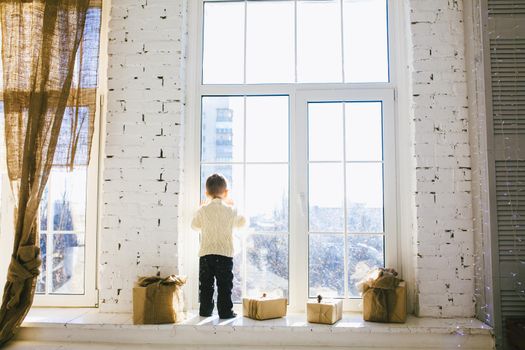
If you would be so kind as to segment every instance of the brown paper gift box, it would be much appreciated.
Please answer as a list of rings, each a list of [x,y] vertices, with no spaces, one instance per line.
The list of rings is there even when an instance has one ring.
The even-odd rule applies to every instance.
[[[183,305],[183,294],[181,286],[185,283],[186,279],[184,277],[170,276],[165,278],[153,277],[140,278],[133,289],[133,324],[159,324],[181,322],[184,318]]]
[[[406,298],[407,294],[406,289],[406,282],[401,281],[395,289],[389,289],[371,288],[365,291],[363,295],[363,317],[365,321],[400,323],[406,322],[407,313],[406,308]]]
[[[331,300],[327,301],[323,300],[318,297],[318,299],[314,301],[309,301],[307,304],[307,321],[311,323],[334,324],[342,318],[342,300]]]
[[[283,317],[286,316],[287,310],[287,298],[268,298],[263,295],[263,297],[259,298],[250,299],[246,298],[243,299],[243,316],[253,319],[259,320],[263,320]]]

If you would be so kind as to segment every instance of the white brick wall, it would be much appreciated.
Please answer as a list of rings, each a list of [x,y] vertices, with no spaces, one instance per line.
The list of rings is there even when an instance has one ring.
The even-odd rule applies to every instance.
[[[137,276],[160,273],[164,275],[177,272],[178,261],[177,232],[183,131],[182,126],[184,102],[184,55],[186,24],[186,0],[112,0],[108,50],[109,56],[107,106],[104,155],[102,227],[99,238],[100,244],[100,306],[103,311],[131,311],[131,288]]]
[[[419,315],[443,317],[474,315],[474,296],[473,237],[470,156],[468,126],[467,93],[465,66],[463,10],[461,0],[409,0],[410,10],[410,30],[411,52],[409,56],[411,99],[410,112],[414,137],[413,150],[415,173],[414,193],[416,206],[415,211],[416,290],[417,300],[416,311]]]
[[[112,0],[109,33],[109,59],[107,113],[104,171],[102,230],[100,234],[100,298],[102,311],[131,311],[131,286],[138,275],[177,272],[177,238],[178,206],[181,174],[182,134],[184,99],[184,55],[186,0]],[[470,316],[474,314],[473,291],[473,237],[470,188],[471,184],[467,115],[467,99],[464,54],[462,2],[453,0],[406,0],[409,6],[411,52],[409,56],[411,97],[410,114],[412,121],[414,172],[413,194],[416,205],[414,223],[415,238],[417,311],[422,316]]]

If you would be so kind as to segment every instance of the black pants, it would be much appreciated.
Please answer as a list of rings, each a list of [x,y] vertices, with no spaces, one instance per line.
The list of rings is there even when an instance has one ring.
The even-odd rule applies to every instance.
[[[211,315],[214,307],[213,295],[214,293],[214,283],[216,279],[218,291],[217,306],[220,317],[227,317],[232,314],[233,303],[231,297],[233,286],[233,258],[220,255],[206,255],[199,258],[199,289],[200,311],[201,316]]]

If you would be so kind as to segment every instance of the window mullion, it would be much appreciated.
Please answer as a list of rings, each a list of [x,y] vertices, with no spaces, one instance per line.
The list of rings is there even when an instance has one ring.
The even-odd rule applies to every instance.
[[[344,44],[344,30],[343,11],[344,9],[343,0],[340,0],[340,19],[341,39],[341,53],[342,67],[341,65],[342,73],[342,82],[344,83],[346,80],[345,73],[345,69]]]
[[[298,58],[297,51],[297,36],[298,38],[297,31],[297,0],[294,0],[294,82],[298,83],[298,72],[297,65],[298,61],[297,56]]]
[[[243,166],[243,212],[246,216],[246,189],[247,189],[246,185],[247,181],[246,176],[247,173],[246,168],[247,167],[246,160],[246,147],[247,139],[246,141],[247,128],[246,124],[247,120],[247,98],[248,97],[244,96],[243,101]],[[242,279],[242,286],[241,291],[243,296],[247,296],[247,243],[246,236],[244,233],[242,236],[242,255],[241,253],[242,261],[241,271]]]
[[[244,3],[244,48],[243,53],[244,51],[244,55],[243,62],[244,60],[243,75],[243,83],[246,84],[247,61],[247,11],[247,0],[245,0]]]
[[[343,214],[344,248],[343,256],[344,268],[344,299],[348,298],[349,294],[348,292],[349,288],[348,283],[348,247],[347,216],[347,179],[346,168],[347,170],[346,161],[346,111],[345,104],[343,101],[342,105],[343,111],[342,115],[343,121],[342,119],[343,147],[343,191],[344,195],[343,200]]]
[[[51,294],[53,273],[52,259],[54,247],[53,246],[53,221],[54,211],[52,199],[52,181],[53,173],[51,173],[49,178],[52,180],[47,182],[48,189],[47,190],[47,211],[46,248],[46,284],[45,295]]]

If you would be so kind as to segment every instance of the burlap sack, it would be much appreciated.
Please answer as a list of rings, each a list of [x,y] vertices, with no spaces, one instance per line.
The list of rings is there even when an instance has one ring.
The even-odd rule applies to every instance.
[[[397,287],[393,291],[389,291],[387,295],[388,318],[388,322],[395,323],[402,323],[406,322],[407,314],[407,297],[406,282],[402,280]]]
[[[260,298],[256,298],[252,299],[246,298],[243,299],[243,316],[253,319],[259,320],[263,320],[283,317],[286,316],[287,310],[287,298],[267,298],[265,294]]]
[[[406,283],[397,277],[397,273],[392,269],[377,269],[364,280],[359,282],[358,285],[362,292],[363,300],[363,318],[366,321],[381,322],[387,322],[404,323],[406,320]]]
[[[187,278],[173,275],[165,278],[157,277],[158,276],[140,278],[133,289],[133,324],[156,324],[180,322],[184,319],[182,286],[186,281]]]
[[[307,304],[307,321],[311,323],[334,324],[342,318],[342,308],[343,310],[342,300],[328,300],[330,301],[323,300],[321,296],[318,296],[317,300],[313,301],[309,301]]]

